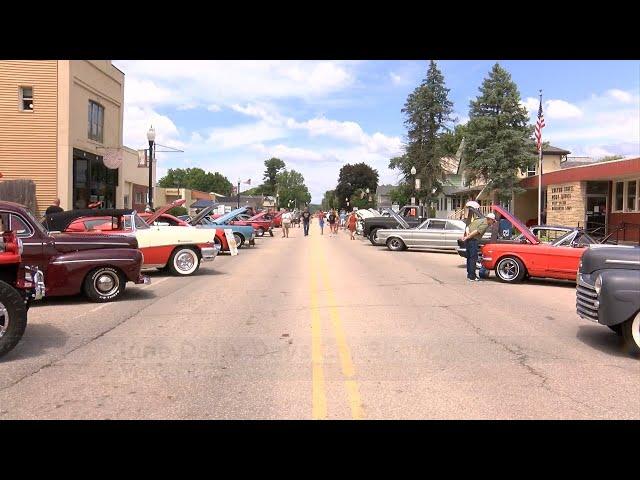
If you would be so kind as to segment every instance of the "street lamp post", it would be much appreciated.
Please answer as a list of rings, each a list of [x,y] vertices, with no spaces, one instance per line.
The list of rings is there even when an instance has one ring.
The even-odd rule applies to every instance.
[[[240,179],[238,179],[237,188],[237,208],[240,208]]]
[[[150,210],[153,210],[153,151],[155,140],[155,131],[152,125],[147,133],[147,137],[149,145],[149,172],[148,195],[148,206]]]
[[[415,190],[417,190],[418,183],[418,179],[415,176],[417,172],[415,166],[412,166],[411,171],[410,171],[412,176],[414,177],[414,196],[412,196],[412,205],[415,205]]]

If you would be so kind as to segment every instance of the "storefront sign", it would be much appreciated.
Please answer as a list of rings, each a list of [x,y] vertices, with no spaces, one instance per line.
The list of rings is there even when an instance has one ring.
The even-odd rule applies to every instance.
[[[231,255],[233,256],[238,255],[238,250],[237,245],[232,229],[224,229],[225,235],[226,238],[229,245]]]
[[[571,210],[572,208],[570,204],[573,194],[574,186],[561,186],[557,187],[551,187],[551,211],[558,211]]]

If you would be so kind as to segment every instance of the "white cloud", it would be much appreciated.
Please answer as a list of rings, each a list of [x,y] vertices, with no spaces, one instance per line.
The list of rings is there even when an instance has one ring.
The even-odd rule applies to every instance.
[[[554,119],[568,119],[581,117],[583,114],[582,110],[576,106],[563,100],[549,100],[544,102],[545,106],[545,118]]]
[[[624,91],[619,89],[612,89],[605,92],[608,96],[620,102],[625,103],[632,103],[634,99],[633,100],[633,95],[629,92]]]
[[[178,105],[190,102],[221,104],[270,99],[297,98],[313,98],[322,97],[339,91],[351,85],[355,80],[352,62],[317,61],[233,61],[163,60],[137,61],[114,61],[115,65],[126,73],[126,90],[132,90],[127,101],[150,106],[159,105]]]
[[[403,80],[401,76],[396,74],[393,72],[389,72],[389,75],[393,84],[395,85],[399,85],[403,83]]]
[[[256,123],[248,124],[243,124],[230,127],[218,128],[211,130],[205,142],[207,147],[218,149],[230,149],[267,141],[279,139],[287,136],[287,132],[283,129],[261,121]]]
[[[207,107],[207,110],[213,112],[217,112],[221,111],[221,107],[215,104],[212,104]]]
[[[198,107],[198,106],[196,103],[192,102],[181,105],[179,105],[176,109],[180,111],[191,110],[192,110]]]

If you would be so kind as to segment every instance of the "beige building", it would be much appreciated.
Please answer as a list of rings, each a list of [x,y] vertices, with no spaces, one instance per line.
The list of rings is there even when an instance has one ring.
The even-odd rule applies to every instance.
[[[35,180],[38,213],[42,213],[57,196],[61,199],[61,207],[65,209],[82,208],[99,200],[105,208],[133,206],[142,189],[145,202],[148,182],[148,169],[138,167],[138,152],[123,148],[124,74],[107,60],[45,60],[41,61],[0,61],[0,170],[4,180],[23,178]],[[119,168],[108,168],[104,160],[117,153],[124,159]]]

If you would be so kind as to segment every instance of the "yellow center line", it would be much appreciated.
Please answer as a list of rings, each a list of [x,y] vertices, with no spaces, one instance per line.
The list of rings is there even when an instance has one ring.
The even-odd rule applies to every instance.
[[[338,349],[343,375],[345,378],[345,387],[353,419],[363,419],[365,414],[360,395],[357,380],[355,380],[355,369],[346,336],[338,310],[335,295],[330,283],[327,262],[324,253],[324,247],[322,247],[323,255],[323,261],[319,263],[323,281],[324,287],[327,292],[329,304],[329,314]]]
[[[318,302],[318,298],[316,272],[316,265],[315,257],[310,249],[310,267],[309,271],[310,283],[310,303],[312,326],[311,325],[312,333],[312,419],[326,419],[327,415],[327,405],[323,366],[322,339],[322,327]]]

